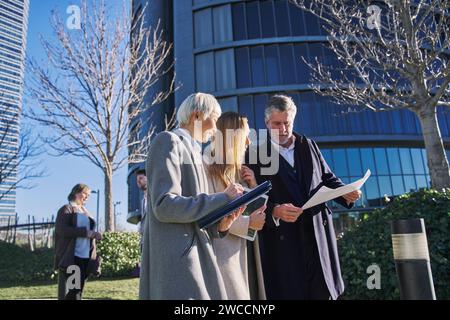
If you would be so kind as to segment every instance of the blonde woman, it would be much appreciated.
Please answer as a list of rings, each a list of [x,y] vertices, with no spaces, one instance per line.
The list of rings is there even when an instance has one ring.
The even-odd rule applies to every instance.
[[[234,221],[225,237],[213,239],[213,245],[225,284],[228,299],[240,300],[247,299],[265,299],[257,240],[254,247],[252,242],[242,237],[247,235],[249,229],[261,230],[265,222],[265,205],[247,216],[240,216]],[[242,165],[247,147],[250,143],[247,119],[234,112],[226,112],[221,115],[216,124],[217,130],[211,145],[211,156],[206,162],[206,169],[209,180],[210,193],[221,192],[234,183],[241,183],[251,188],[256,187],[256,181],[253,172],[249,168]],[[249,278],[256,280],[249,284]],[[247,255],[247,245],[250,249]],[[247,261],[257,262],[249,264]],[[257,256],[253,257],[256,252]]]
[[[86,184],[77,184],[72,189],[68,197],[69,203],[60,208],[57,214],[55,229],[55,267],[58,271],[59,276],[58,283],[58,300],[81,300],[85,281],[90,273],[99,273],[99,258],[96,253],[96,241],[102,240],[102,235],[94,230],[96,223],[84,205],[89,198],[91,190]],[[68,270],[68,267],[78,266],[80,272],[79,287],[67,290],[66,285],[69,276],[73,274],[74,270]]]

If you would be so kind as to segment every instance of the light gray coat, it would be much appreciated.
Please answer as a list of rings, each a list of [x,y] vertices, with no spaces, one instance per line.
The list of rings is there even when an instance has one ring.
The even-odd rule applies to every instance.
[[[148,178],[147,216],[145,220],[139,294],[140,299],[227,299],[224,282],[216,258],[212,244],[212,237],[221,237],[216,225],[207,231],[199,229],[196,221],[205,216],[217,208],[226,204],[229,200],[225,193],[219,193],[208,195],[208,183],[199,150],[189,142],[179,129],[172,132],[163,132],[154,138],[150,148],[146,166],[146,170]]]
[[[250,218],[249,216],[239,216],[232,224],[227,235],[222,238],[213,238],[213,244],[219,265],[226,287],[228,299],[235,300],[248,300],[252,298],[262,300],[266,300],[259,247],[258,235],[250,248],[254,252],[247,252],[247,240],[243,237],[248,235]],[[217,192],[222,191],[226,188],[220,181],[207,174],[209,182],[209,188],[210,192]],[[249,271],[256,277],[256,287],[255,289],[257,296],[253,297],[250,296]],[[254,264],[249,265],[248,254],[253,255]],[[241,184],[246,185],[241,180]]]

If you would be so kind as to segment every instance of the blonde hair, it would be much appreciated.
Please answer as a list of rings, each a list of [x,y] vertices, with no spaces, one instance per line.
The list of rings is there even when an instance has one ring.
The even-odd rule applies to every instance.
[[[235,112],[226,112],[221,115],[216,124],[217,129],[216,134],[212,140],[212,155],[215,160],[219,159],[219,163],[215,162],[209,165],[207,169],[211,177],[219,180],[226,187],[232,183],[239,180],[240,176],[239,174],[246,150],[246,143],[248,126],[248,122],[247,118],[242,116]]]
[[[74,201],[75,199],[76,194],[86,191],[86,192],[90,192],[92,190],[85,184],[84,184],[78,183],[80,184],[76,184],[72,189],[68,197],[69,202]]]
[[[204,93],[194,93],[187,97],[182,103],[179,108],[177,112],[176,118],[179,125],[188,124],[192,113],[195,112],[201,112],[203,115],[203,120],[204,120],[214,114],[219,117],[221,113],[221,109],[219,104],[215,97],[212,95]]]

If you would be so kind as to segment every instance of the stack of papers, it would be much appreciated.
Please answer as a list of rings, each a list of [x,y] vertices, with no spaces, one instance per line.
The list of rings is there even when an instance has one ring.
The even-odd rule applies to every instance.
[[[338,188],[336,189],[331,189],[323,185],[302,207],[303,211],[307,209],[326,202],[337,198],[352,192],[360,189],[371,175],[371,171],[367,170],[364,177],[354,182]]]

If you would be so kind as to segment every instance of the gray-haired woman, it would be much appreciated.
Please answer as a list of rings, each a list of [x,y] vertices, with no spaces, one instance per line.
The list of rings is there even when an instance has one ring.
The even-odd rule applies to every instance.
[[[179,108],[176,116],[180,127],[172,131],[165,131],[157,135],[152,142],[147,160],[146,171],[149,180],[148,191],[148,209],[145,221],[140,282],[140,299],[227,299],[225,286],[212,245],[212,238],[224,236],[232,223],[241,212],[234,213],[231,218],[225,218],[208,230],[199,229],[197,221],[241,194],[244,188],[237,184],[232,184],[222,192],[209,195],[209,188],[201,154],[201,143],[207,142],[216,129],[215,123],[222,112],[218,103],[212,95],[201,93],[195,93],[186,98]]]
[[[101,234],[95,231],[95,221],[84,206],[90,195],[90,190],[88,186],[84,184],[77,184],[72,189],[68,197],[69,203],[60,208],[57,215],[55,227],[55,262],[54,267],[59,272],[58,285],[58,300],[81,300],[83,290],[85,282],[89,274],[95,274],[99,272],[100,262],[99,258],[96,253],[96,241],[100,241],[102,238]]]

